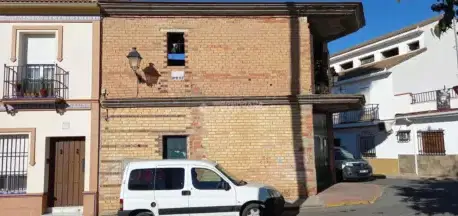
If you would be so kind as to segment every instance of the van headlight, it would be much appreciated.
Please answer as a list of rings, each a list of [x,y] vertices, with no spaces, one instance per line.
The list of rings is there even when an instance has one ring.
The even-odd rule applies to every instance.
[[[348,167],[352,167],[353,165],[353,163],[349,162],[344,163],[342,165],[342,169],[348,166]]]

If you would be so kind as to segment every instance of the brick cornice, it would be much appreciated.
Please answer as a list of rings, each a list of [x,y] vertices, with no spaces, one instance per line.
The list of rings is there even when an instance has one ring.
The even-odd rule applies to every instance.
[[[327,95],[320,95],[315,94],[311,95],[289,96],[247,96],[225,97],[187,97],[165,98],[123,98],[107,99],[101,100],[102,108],[133,108],[156,107],[187,107],[210,106],[255,106],[278,105],[304,104],[323,105],[347,105],[351,107],[358,107],[364,104],[365,102],[364,96],[360,95],[335,95],[331,94]]]

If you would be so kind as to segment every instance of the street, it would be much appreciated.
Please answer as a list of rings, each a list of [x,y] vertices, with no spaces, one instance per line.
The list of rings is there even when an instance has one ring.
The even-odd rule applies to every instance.
[[[379,184],[385,188],[382,197],[375,203],[371,205],[347,206],[331,208],[310,209],[302,210],[299,215],[316,216],[314,215],[327,216],[343,216],[347,215],[356,216],[381,215],[403,216],[418,215],[458,215],[458,180],[415,180],[393,179],[379,179],[367,183]]]

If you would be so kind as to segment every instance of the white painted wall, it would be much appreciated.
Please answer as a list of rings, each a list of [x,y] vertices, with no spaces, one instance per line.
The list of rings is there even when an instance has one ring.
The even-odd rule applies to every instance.
[[[11,54],[12,26],[53,25],[63,25],[63,61],[59,63],[56,59],[53,63],[57,63],[60,67],[69,72],[69,99],[88,99],[91,97],[92,65],[92,23],[0,23],[0,61],[1,65],[5,64],[10,66],[18,64],[18,60],[14,63],[10,61]],[[0,76],[0,95],[3,95],[3,76]]]
[[[90,111],[80,111],[68,111],[62,116],[53,111],[37,111],[33,112],[29,111],[18,112],[14,117],[4,112],[0,112],[0,116],[1,128],[36,128],[36,151],[35,158],[37,163],[33,166],[28,165],[27,193],[41,193],[46,192],[45,188],[47,188],[47,180],[44,175],[46,162],[45,158],[46,146],[46,137],[75,136],[82,136],[86,137],[85,156],[85,182],[84,189],[89,191],[89,178],[90,156],[90,142],[91,138],[90,127],[91,115]],[[63,129],[63,125],[64,121],[70,123],[70,129]]]

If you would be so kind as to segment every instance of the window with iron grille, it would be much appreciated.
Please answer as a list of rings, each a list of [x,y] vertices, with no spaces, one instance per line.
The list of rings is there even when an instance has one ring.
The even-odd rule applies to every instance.
[[[366,135],[364,136],[360,136],[359,139],[359,149],[362,156],[367,157],[376,157],[376,151],[375,140],[375,136],[371,135]]]
[[[0,135],[0,194],[19,194],[26,193],[27,183],[27,172],[28,162],[29,140],[28,135],[16,134],[18,135]]]
[[[432,130],[428,131],[419,131],[418,134],[419,154],[426,155],[445,155],[444,131],[442,130]]]

